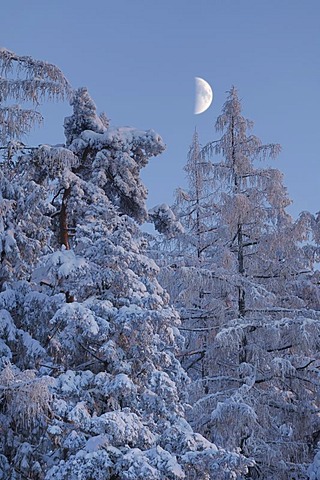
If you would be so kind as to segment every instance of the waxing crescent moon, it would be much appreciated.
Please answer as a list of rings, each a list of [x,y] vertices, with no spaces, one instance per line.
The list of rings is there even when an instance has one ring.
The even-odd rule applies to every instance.
[[[211,87],[208,82],[203,79],[199,77],[195,77],[195,102],[194,113],[197,114],[203,113],[204,111],[208,109],[212,102],[213,98],[213,93]]]

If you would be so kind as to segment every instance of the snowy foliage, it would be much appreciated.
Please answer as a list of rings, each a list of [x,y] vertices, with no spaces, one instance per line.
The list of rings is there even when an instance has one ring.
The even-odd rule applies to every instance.
[[[180,222],[176,218],[173,212],[170,207],[166,204],[161,204],[152,208],[149,212],[149,218],[154,224],[156,229],[159,233],[163,233],[168,238],[174,237],[178,234],[183,232],[183,228]]]
[[[64,124],[65,134],[67,141],[67,145],[70,145],[83,131],[88,130],[98,133],[103,133],[106,129],[103,123],[96,113],[96,107],[86,88],[80,88],[74,92],[71,102],[70,102],[74,109],[74,114],[71,116],[66,118]]]
[[[319,404],[319,331],[320,309],[319,276],[316,267],[319,257],[318,217],[304,212],[295,222],[285,210],[290,203],[279,170],[257,166],[257,161],[275,157],[281,148],[277,145],[265,145],[250,132],[253,124],[242,116],[240,103],[236,89],[232,88],[216,124],[221,139],[200,147],[198,132],[194,133],[186,167],[188,189],[178,189],[172,211],[185,230],[169,238],[159,237],[149,249],[161,268],[159,278],[181,315],[185,344],[179,358],[193,380],[188,390],[191,407],[188,413],[192,425],[209,439],[229,450],[236,449],[257,462],[251,469],[248,478],[265,480],[295,478],[306,478],[306,467],[319,440],[318,408]]]
[[[310,459],[310,454],[317,444],[319,428],[318,407],[319,400],[318,389],[318,372],[320,359],[318,354],[319,322],[319,315],[312,319],[293,314],[293,318],[284,318],[280,320],[265,318],[229,322],[215,337],[208,352],[208,361],[210,365],[209,376],[196,380],[191,392],[190,400],[194,405],[193,413],[194,425],[198,425],[203,433],[208,432],[210,439],[227,448],[241,447],[242,453],[253,457],[256,462],[255,478],[274,478],[287,479],[289,474],[301,478],[306,478],[306,464]],[[226,425],[230,428],[229,435]]]
[[[319,451],[318,451],[315,456],[312,464],[309,466],[308,471],[308,476],[309,480],[319,480],[320,476],[320,456]]]
[[[0,139],[1,143],[6,145],[9,140],[18,140],[36,124],[43,120],[41,115],[35,108],[45,99],[53,100],[58,99],[62,100],[66,98],[70,95],[71,88],[63,74],[56,66],[43,61],[36,60],[28,56],[19,56],[12,52],[4,48],[0,48]],[[10,104],[11,101],[16,101],[20,104]],[[27,104],[21,108],[20,103]]]
[[[158,267],[145,253],[145,239],[137,224],[148,216],[145,205],[146,191],[139,177],[140,169],[146,165],[149,158],[162,152],[164,146],[160,136],[152,131],[139,131],[133,128],[111,128],[105,116],[97,116],[94,104],[86,89],[79,89],[72,97],[73,115],[65,120],[67,146],[42,146],[6,164],[1,179],[1,230],[3,250],[3,266],[0,299],[0,422],[1,426],[0,453],[0,474],[11,480],[30,478],[37,480],[142,479],[242,479],[253,462],[239,454],[216,446],[194,431],[184,418],[188,379],[176,356],[183,347],[183,339],[179,331],[180,320],[177,312],[169,303],[168,295],[157,281]]]
[[[131,216],[140,223],[147,218],[145,203],[147,192],[139,176],[141,168],[146,166],[150,157],[160,154],[164,149],[164,144],[160,136],[152,130],[140,131],[130,127],[112,128],[97,115],[95,106],[88,94],[87,90],[83,88],[75,92],[72,102],[74,112],[72,116],[67,118],[65,122],[65,132],[69,149],[79,157],[80,163],[78,170],[83,176],[85,180],[92,178],[97,186],[102,188],[112,203],[120,208],[122,212]]]

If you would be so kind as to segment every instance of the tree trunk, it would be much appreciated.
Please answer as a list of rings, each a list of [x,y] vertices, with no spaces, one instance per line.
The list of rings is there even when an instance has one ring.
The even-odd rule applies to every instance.
[[[238,289],[238,317],[244,317],[246,308],[245,305],[245,290],[240,286]]]
[[[240,191],[240,181],[238,177],[236,161],[236,154],[235,145],[234,130],[235,128],[234,119],[232,116],[231,125],[231,135],[232,157],[233,164],[234,182],[234,194],[238,194]],[[238,271],[241,276],[243,276],[245,271],[244,266],[244,251],[243,238],[242,225],[240,222],[237,227],[237,236],[238,258]],[[238,318],[245,316],[245,291],[242,286],[238,286]]]
[[[61,245],[64,245],[67,250],[70,250],[69,235],[68,229],[67,208],[67,201],[70,195],[71,187],[69,187],[64,190],[61,207],[60,216],[60,239]],[[66,298],[66,303],[71,303],[75,300],[74,296],[69,291],[65,292]]]
[[[238,226],[237,240],[238,246],[238,271],[240,275],[244,275],[245,270],[244,267],[244,250],[243,241],[242,226],[240,223]],[[245,314],[245,291],[242,286],[239,286],[238,293],[238,316],[242,318]]]
[[[69,187],[64,190],[60,214],[60,240],[62,246],[63,244],[68,251],[70,248],[69,237],[67,219],[67,201],[71,191],[71,187]]]

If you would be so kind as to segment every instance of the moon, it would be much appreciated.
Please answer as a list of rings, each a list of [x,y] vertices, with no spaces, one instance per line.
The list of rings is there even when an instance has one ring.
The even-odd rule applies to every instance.
[[[212,89],[208,82],[203,79],[199,77],[195,77],[195,101],[194,114],[200,114],[207,110],[210,106],[212,102],[213,98],[213,94]]]

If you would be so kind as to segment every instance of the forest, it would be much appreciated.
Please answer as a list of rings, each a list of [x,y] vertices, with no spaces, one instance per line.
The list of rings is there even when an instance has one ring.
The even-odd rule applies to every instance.
[[[303,212],[294,220],[287,210],[291,202],[280,171],[269,166],[282,148],[277,144],[264,144],[253,132],[253,122],[243,116],[238,90],[231,85],[215,125],[217,138],[202,146],[200,132],[194,130],[185,164],[186,188],[177,187],[174,203],[147,208],[147,189],[140,177],[140,171],[165,150],[164,139],[154,130],[140,130],[133,127],[113,127],[105,113],[99,114],[87,88],[73,89],[58,66],[1,48],[0,53],[0,397],[0,480],[320,480],[320,269],[320,213]],[[63,120],[65,138],[57,145],[28,145],[27,133],[43,119],[38,107],[50,100],[69,101],[71,114]],[[141,227],[147,222],[154,224],[154,234]]]

